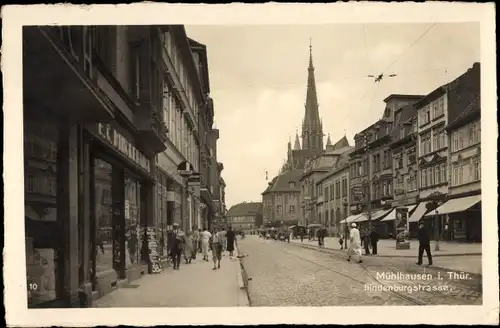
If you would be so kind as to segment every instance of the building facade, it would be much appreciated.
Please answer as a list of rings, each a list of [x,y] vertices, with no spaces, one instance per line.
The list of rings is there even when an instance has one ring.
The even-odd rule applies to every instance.
[[[319,179],[317,183],[318,187],[323,190],[323,212],[320,216],[324,218],[324,223],[330,235],[335,235],[341,232],[340,223],[343,220],[348,216],[349,210],[349,164],[349,154],[353,147],[347,147],[347,150],[342,150],[338,159],[329,172]]]
[[[448,156],[447,165],[448,180],[446,197],[439,198],[440,203],[432,205],[439,206],[423,217],[436,225],[440,238],[447,240],[481,241],[481,186],[480,117],[480,63],[474,63],[472,67],[459,77],[445,86],[447,109],[446,113],[448,118],[446,127]]]
[[[384,218],[392,210],[391,205],[393,198],[393,159],[391,147],[392,137],[395,129],[400,130],[395,121],[395,114],[403,107],[417,102],[423,96],[415,95],[407,95],[393,94],[384,99],[385,107],[383,117],[370,127],[355,135],[355,148],[351,155],[350,163],[351,197],[350,209],[353,217],[349,218],[364,225],[370,220],[378,224],[378,220]]]
[[[231,228],[235,231],[245,232],[247,234],[255,234],[255,232],[258,228],[257,223],[260,219],[259,217],[262,216],[262,203],[258,202],[245,202],[238,204],[234,205],[228,210],[226,215],[227,221],[227,225],[233,227]]]
[[[185,229],[191,228],[196,217],[198,199],[195,190],[188,190],[186,181],[177,174],[177,165],[184,161],[191,163],[194,172],[200,172],[200,136],[198,131],[200,113],[207,111],[207,88],[202,85],[203,73],[182,26],[39,26],[23,28],[23,73],[25,167],[27,280],[44,287],[30,293],[30,307],[58,307],[91,306],[92,300],[154,269],[165,250],[165,231],[174,222],[180,222]]]
[[[262,225],[271,225],[276,226],[287,225],[289,226],[297,224],[300,218],[299,206],[300,192],[300,184],[299,179],[302,173],[302,170],[287,170],[276,177],[268,184],[268,188],[262,193],[262,216],[263,220]]]

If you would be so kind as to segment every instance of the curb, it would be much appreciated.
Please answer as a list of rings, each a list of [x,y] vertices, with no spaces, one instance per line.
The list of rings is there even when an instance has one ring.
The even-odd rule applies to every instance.
[[[295,243],[296,246],[308,249],[310,249],[325,253],[332,254],[337,254],[342,255],[346,253],[341,250],[337,250],[329,248],[320,248],[316,246],[312,245],[304,245]],[[433,268],[437,270],[441,270],[451,272],[455,272],[459,273],[464,272],[469,274],[474,277],[482,277],[482,274],[481,274],[448,268],[432,265],[432,269]],[[404,256],[376,255],[377,258],[411,258],[411,256]],[[435,257],[445,257],[458,256],[456,255],[449,254],[439,255],[433,255],[433,259]],[[480,253],[468,253],[466,254],[459,254],[462,256],[483,255]]]
[[[344,254],[342,253],[346,253],[342,250],[330,248],[319,248],[318,246],[305,244],[294,243],[290,243],[304,248],[315,249],[325,252],[325,251],[339,253]],[[432,257],[449,257],[472,256],[482,256],[482,253],[472,252],[474,253],[461,253],[439,254],[432,254]],[[412,258],[416,256],[408,255],[381,255],[377,254],[377,257],[382,258]]]
[[[235,246],[235,253],[237,261],[237,265],[239,266],[239,270],[237,270],[238,274],[237,275],[239,290],[239,302],[241,307],[250,307],[251,305],[250,297],[248,291],[248,277],[244,267],[242,259],[240,257],[240,253],[239,246],[237,243]]]

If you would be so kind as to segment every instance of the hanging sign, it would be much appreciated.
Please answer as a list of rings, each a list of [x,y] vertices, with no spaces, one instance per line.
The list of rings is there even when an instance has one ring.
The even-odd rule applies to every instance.
[[[145,155],[140,152],[126,137],[122,135],[117,131],[109,124],[101,123],[97,123],[97,131],[99,135],[104,139],[114,148],[122,154],[148,172],[150,172],[150,162]]]

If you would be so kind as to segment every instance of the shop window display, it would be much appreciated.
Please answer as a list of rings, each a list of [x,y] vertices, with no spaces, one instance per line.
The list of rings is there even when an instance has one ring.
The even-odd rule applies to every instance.
[[[113,269],[113,245],[112,222],[112,165],[100,159],[95,159],[94,173],[95,177],[95,203],[96,207],[95,216],[96,221],[95,240],[96,254],[95,252],[96,271],[97,273]]]
[[[58,299],[58,256],[60,252],[60,228],[58,224],[56,184],[57,174],[57,155],[58,131],[56,125],[43,123],[37,120],[30,120],[25,118],[24,134],[25,184],[25,220],[26,270],[28,289],[28,301],[31,306]]]
[[[143,231],[140,226],[140,216],[141,212],[140,205],[141,185],[138,181],[129,176],[125,176],[125,222],[126,244],[126,253],[125,257],[127,266],[133,265],[140,262],[141,255],[140,246],[142,240],[141,236]]]

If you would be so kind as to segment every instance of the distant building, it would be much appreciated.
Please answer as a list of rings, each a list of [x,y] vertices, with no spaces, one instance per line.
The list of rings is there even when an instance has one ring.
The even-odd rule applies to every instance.
[[[299,210],[300,204],[300,184],[299,179],[303,171],[303,170],[296,169],[286,171],[277,176],[268,184],[268,188],[262,193],[263,205],[263,225],[267,225],[271,224],[276,225],[288,225],[288,226],[297,224],[301,218]]]
[[[233,230],[238,231],[243,231],[247,233],[252,233],[258,228],[256,224],[259,220],[259,217],[262,216],[262,202],[244,202],[232,206],[228,211],[226,215],[227,225],[232,227]]]

